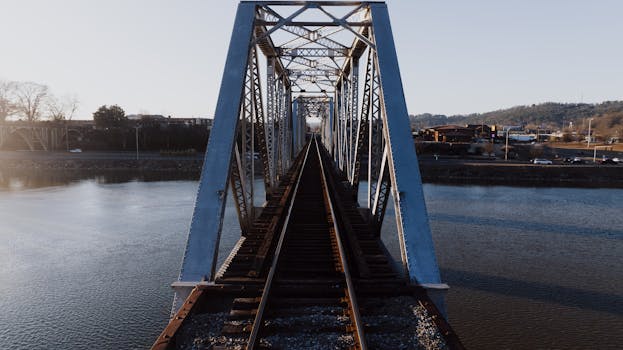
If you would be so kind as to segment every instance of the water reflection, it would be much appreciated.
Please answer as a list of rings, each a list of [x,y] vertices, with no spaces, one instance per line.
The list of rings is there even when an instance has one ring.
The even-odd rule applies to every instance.
[[[623,296],[619,295],[567,287],[539,282],[525,281],[518,279],[496,276],[470,271],[446,268],[441,271],[447,283],[454,287],[460,287],[508,296],[512,296],[551,303],[609,313],[617,315],[623,315]]]
[[[444,222],[461,225],[470,224],[476,224],[484,227],[500,229],[521,229],[545,233],[550,233],[557,232],[563,234],[586,236],[602,236],[606,238],[623,240],[623,228],[603,228],[596,232],[593,228],[581,225],[577,225],[561,222],[557,222],[545,223],[528,219],[520,220],[509,218],[494,218],[482,216],[466,215],[459,215],[443,213],[434,213],[430,215],[430,221]]]
[[[181,172],[163,171],[114,170],[76,170],[50,169],[46,170],[34,169],[25,170],[17,169],[0,169],[0,190],[5,190],[14,191],[67,185],[85,180],[90,180],[100,184],[109,184],[122,183],[134,181],[147,182],[159,181],[198,180],[199,176],[199,172],[185,171]]]
[[[196,194],[198,174],[183,172],[95,171],[0,171],[0,296],[0,341],[14,349],[46,349],[50,343],[59,348],[147,348],[166,323],[172,294],[168,285],[178,274]],[[448,310],[451,322],[469,349],[540,349],[549,348],[618,349],[623,341],[623,294],[623,278],[620,260],[623,250],[623,190],[545,189],[500,187],[426,185],[424,189],[439,263],[444,282],[449,283]],[[219,262],[228,254],[240,235],[235,209],[230,198],[225,212]],[[399,260],[395,220],[390,202],[383,230],[382,239]],[[260,180],[256,186],[258,200],[262,197],[262,184]],[[164,180],[194,180],[158,182]]]

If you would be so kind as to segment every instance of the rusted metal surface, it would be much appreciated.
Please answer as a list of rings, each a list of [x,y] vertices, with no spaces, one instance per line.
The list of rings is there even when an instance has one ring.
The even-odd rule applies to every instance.
[[[203,294],[203,290],[195,287],[182,306],[171,320],[152,346],[151,350],[161,350],[174,349],[175,343],[175,336],[178,330],[182,325],[184,321],[189,314],[199,298]]]
[[[179,329],[183,326],[185,321],[194,314],[210,308],[209,301],[216,301],[217,297],[243,295],[257,293],[259,286],[250,286],[231,284],[201,284],[196,286],[175,315],[170,319],[169,323],[156,340],[150,349],[155,350],[175,349],[177,336]]]

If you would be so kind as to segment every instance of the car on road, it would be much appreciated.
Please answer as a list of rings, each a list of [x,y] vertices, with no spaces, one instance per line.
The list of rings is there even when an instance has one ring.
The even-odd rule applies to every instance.
[[[583,158],[578,157],[574,157],[571,163],[574,164],[582,164],[585,162],[581,159]]]
[[[617,163],[622,163],[622,159],[617,157],[611,159],[613,160],[613,161]]]
[[[610,165],[616,165],[619,163],[613,160],[614,159],[607,158],[603,160],[602,159],[601,164]]]
[[[553,164],[551,160],[540,158],[536,158],[533,160],[533,164],[548,165],[549,165]]]

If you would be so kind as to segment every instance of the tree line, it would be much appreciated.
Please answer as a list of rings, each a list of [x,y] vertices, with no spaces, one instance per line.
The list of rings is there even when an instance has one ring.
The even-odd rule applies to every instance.
[[[81,143],[81,148],[89,150],[131,150],[135,149],[138,136],[138,146],[140,150],[161,151],[187,151],[192,150],[200,152],[205,151],[209,134],[208,128],[204,125],[191,125],[172,123],[158,119],[154,119],[146,115],[137,120],[129,120],[120,106],[116,105],[102,105],[93,114],[93,119],[97,128],[87,130],[86,134]]]
[[[171,120],[155,120],[145,116],[137,120],[129,120],[124,111],[120,106],[112,104],[99,107],[92,115],[95,127],[70,125],[69,130],[63,137],[69,139],[59,144],[87,150],[115,150],[130,151],[136,149],[137,137],[139,150],[160,151],[182,151],[195,150],[201,153],[206,148],[209,131],[205,125],[191,125],[168,122]],[[13,120],[19,120],[33,123],[41,121],[68,121],[72,119],[79,105],[78,99],[72,95],[60,96],[55,96],[47,85],[33,82],[8,81],[0,80],[0,123]],[[14,133],[4,145],[4,149],[27,149],[25,142],[18,134]]]
[[[43,119],[55,121],[64,120],[71,120],[78,108],[79,102],[77,98],[71,95],[57,96],[52,93],[47,85],[34,82],[6,81],[0,79],[0,123],[10,119],[18,119],[30,122],[38,121]]]
[[[418,129],[435,126],[451,124],[463,125],[470,124],[479,124],[512,126],[522,126],[528,129],[540,129],[561,130],[568,133],[587,133],[588,121],[592,119],[591,128],[598,135],[604,138],[618,137],[623,139],[623,101],[607,101],[598,104],[578,103],[558,103],[550,102],[525,106],[519,106],[483,113],[477,113],[465,115],[456,115],[448,116],[440,114],[435,115],[428,113],[410,116],[412,127]]]

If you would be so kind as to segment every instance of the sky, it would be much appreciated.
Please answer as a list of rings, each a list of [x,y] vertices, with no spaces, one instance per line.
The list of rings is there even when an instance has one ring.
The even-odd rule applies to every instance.
[[[623,0],[470,0],[389,0],[388,5],[409,113],[465,114],[543,102],[599,102],[607,100],[623,100]],[[88,119],[100,105],[119,104],[128,114],[143,113],[170,115],[177,117],[209,117],[213,116],[235,13],[237,1],[180,0],[0,0],[0,80],[32,81],[48,85],[55,95],[76,95],[80,102],[76,119]]]

